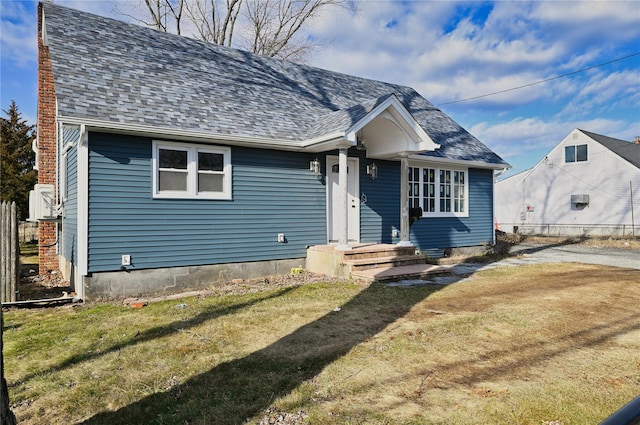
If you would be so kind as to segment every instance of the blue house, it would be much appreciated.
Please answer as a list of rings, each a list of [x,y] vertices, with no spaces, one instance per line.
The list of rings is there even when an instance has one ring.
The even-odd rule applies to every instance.
[[[411,88],[323,70],[164,33],[44,2],[39,8],[39,107],[38,162],[41,186],[53,186],[57,219],[40,226],[45,231],[55,229],[54,252],[41,252],[41,256],[56,255],[60,271],[71,281],[81,297],[122,296],[204,287],[215,281],[289,272],[291,267],[303,265],[310,246],[331,245],[338,251],[347,251],[357,244],[390,244],[419,249],[477,246],[494,240],[494,171],[508,167],[505,161]]]

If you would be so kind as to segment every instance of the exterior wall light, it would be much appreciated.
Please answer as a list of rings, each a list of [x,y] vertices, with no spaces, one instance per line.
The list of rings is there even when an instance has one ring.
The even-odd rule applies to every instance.
[[[310,161],[309,171],[313,171],[314,175],[317,176],[320,174],[320,163],[318,159],[316,158],[312,161]]]
[[[366,173],[370,176],[372,180],[375,180],[377,177],[378,170],[377,166],[375,162],[371,163],[373,164],[367,165]]]

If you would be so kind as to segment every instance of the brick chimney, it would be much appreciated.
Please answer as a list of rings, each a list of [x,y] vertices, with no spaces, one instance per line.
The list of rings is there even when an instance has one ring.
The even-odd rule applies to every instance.
[[[639,144],[640,146],[640,136],[636,136],[633,141],[634,144]]]
[[[56,184],[56,159],[57,151],[56,98],[52,68],[49,50],[44,44],[42,36],[43,11],[41,2],[38,6],[38,90],[37,123],[38,173],[38,184]],[[39,274],[46,275],[59,269],[58,257],[56,253],[57,229],[56,223],[40,221],[38,227],[39,253]]]

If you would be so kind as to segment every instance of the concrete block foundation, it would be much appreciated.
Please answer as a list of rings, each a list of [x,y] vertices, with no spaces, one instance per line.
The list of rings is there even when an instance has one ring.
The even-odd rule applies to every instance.
[[[106,272],[95,273],[84,278],[84,300],[105,299],[119,299],[129,297],[137,297],[155,295],[163,295],[194,290],[205,289],[216,283],[228,282],[234,279],[249,279],[261,277],[288,274],[292,268],[304,266],[305,258],[268,261],[197,266]]]

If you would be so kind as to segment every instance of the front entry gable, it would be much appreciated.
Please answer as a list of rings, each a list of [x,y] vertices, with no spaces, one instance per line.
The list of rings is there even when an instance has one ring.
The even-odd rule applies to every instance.
[[[378,159],[395,159],[417,153],[433,151],[441,146],[436,144],[420,125],[395,94],[391,93],[351,107],[333,112],[320,118],[309,132],[309,137],[305,144],[307,149],[311,151],[329,150],[335,148],[334,144],[347,142],[352,146],[357,146],[367,151],[367,157]]]
[[[420,152],[434,151],[441,146],[436,144],[394,94],[392,94],[379,104],[364,117],[348,129],[346,133],[346,138],[362,145],[367,151],[367,156],[371,158],[384,159],[392,159]]]

